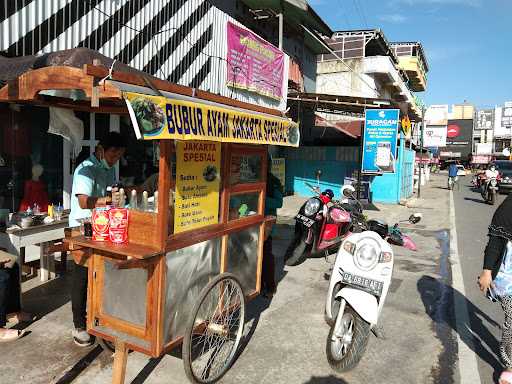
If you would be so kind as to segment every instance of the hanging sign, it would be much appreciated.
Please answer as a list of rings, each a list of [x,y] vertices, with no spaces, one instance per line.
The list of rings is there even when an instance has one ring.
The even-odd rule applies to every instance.
[[[411,138],[411,133],[412,125],[408,115],[407,115],[402,118],[401,123],[402,131],[403,131],[406,138],[409,139]]]
[[[126,92],[124,96],[137,138],[142,138],[146,140],[170,139],[185,140],[201,140],[253,144],[263,144],[298,147],[300,139],[299,126],[287,118],[227,107],[220,104],[211,104]]]
[[[221,144],[216,142],[194,141],[182,142],[178,140],[176,151],[176,191],[174,233],[178,233],[218,223],[221,158]]]
[[[399,123],[400,122],[399,115],[400,111],[397,109],[373,109],[365,111],[365,128],[363,145],[362,170],[365,173],[393,173],[395,170],[395,164],[397,153],[397,138]]]
[[[227,26],[227,86],[247,90],[278,100],[282,98],[283,85],[285,62],[285,56],[283,52],[252,32],[228,21]]]

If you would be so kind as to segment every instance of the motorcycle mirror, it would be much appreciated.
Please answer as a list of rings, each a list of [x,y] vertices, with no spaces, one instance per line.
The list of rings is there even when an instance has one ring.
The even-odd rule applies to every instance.
[[[317,170],[316,173],[315,172],[317,178],[320,178],[322,174],[322,171],[321,170]]]
[[[351,185],[344,185],[343,187],[342,185],[341,192],[342,196],[349,198],[350,197],[355,193],[355,188]]]
[[[422,213],[413,213],[409,218],[409,222],[413,224],[416,224],[421,221],[422,217]]]

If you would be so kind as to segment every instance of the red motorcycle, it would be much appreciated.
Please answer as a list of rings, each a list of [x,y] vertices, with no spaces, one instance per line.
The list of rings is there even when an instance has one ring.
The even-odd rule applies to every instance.
[[[307,200],[300,209],[296,217],[295,234],[286,252],[285,261],[286,265],[293,266],[300,264],[313,255],[325,254],[331,252],[336,252],[344,238],[349,235],[353,225],[351,211],[356,204],[342,203],[334,199],[334,194],[332,190],[328,189],[320,193],[318,187],[316,188],[306,183],[306,185],[317,195]]]

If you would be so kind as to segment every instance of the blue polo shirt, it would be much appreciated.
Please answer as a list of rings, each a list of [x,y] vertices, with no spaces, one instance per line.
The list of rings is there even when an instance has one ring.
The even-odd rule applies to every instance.
[[[70,227],[75,227],[80,225],[78,220],[87,217],[91,217],[92,213],[91,209],[81,209],[78,200],[77,195],[83,194],[92,197],[106,197],[106,187],[115,184],[115,171],[114,167],[107,169],[93,154],[79,165],[74,171],[73,180],[71,200],[71,209],[69,217],[69,223]]]
[[[449,167],[449,177],[456,177],[458,172],[458,169],[456,165],[452,163]]]

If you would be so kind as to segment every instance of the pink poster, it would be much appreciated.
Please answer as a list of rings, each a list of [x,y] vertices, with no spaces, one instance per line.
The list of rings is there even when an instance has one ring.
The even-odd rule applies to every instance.
[[[250,31],[229,22],[227,24],[227,42],[228,46],[227,63],[227,86],[247,90],[276,99],[281,99],[284,73],[285,58],[283,52]]]

